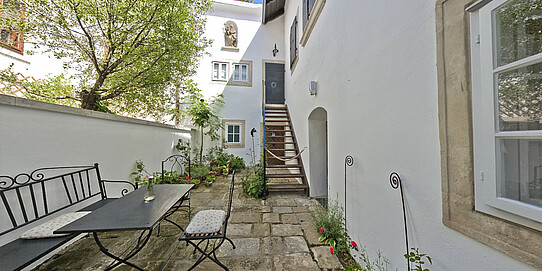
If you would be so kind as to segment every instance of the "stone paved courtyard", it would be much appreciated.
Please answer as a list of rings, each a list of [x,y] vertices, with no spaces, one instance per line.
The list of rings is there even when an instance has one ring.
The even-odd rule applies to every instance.
[[[318,241],[319,236],[314,224],[313,215],[321,206],[314,200],[298,194],[271,194],[266,201],[252,198],[242,193],[239,176],[237,176],[232,206],[232,211],[226,235],[233,240],[237,248],[233,249],[227,241],[217,252],[217,258],[231,270],[338,270],[342,268],[337,258],[331,255],[328,247]],[[170,260],[164,270],[186,270],[199,258],[199,253],[192,254],[193,249],[184,243],[179,243],[177,239],[181,230],[166,222],[162,222],[160,236],[156,236],[156,230],[144,249],[130,261],[148,270],[159,270],[172,250],[174,251]],[[88,236],[76,242],[60,252],[35,270],[102,270],[110,264],[112,260],[100,252],[92,237]],[[230,178],[219,177],[211,187],[201,186],[192,192],[192,200],[193,214],[202,209],[222,209],[226,210]],[[105,246],[112,251],[124,251],[137,232],[116,232],[100,234]],[[218,265],[207,259],[193,270],[222,270]],[[174,220],[185,226],[188,222],[188,216],[183,212],[178,212]],[[126,266],[120,266],[114,270],[134,270]]]

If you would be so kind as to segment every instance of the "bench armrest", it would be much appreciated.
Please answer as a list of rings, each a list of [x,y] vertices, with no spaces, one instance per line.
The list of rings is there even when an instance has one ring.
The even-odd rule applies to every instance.
[[[122,188],[121,192],[121,196],[123,196],[127,194],[127,193],[135,190],[139,187],[138,186],[136,182],[135,184],[129,181],[125,180],[106,180],[102,179],[101,181],[104,189],[104,196],[105,198],[109,198],[107,194],[106,183],[120,184],[124,184],[123,187],[127,185],[124,185],[127,184],[131,186],[128,188]]]

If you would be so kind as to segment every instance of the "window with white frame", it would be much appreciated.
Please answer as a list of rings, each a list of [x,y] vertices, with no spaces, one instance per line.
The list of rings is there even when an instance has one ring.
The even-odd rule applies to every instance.
[[[225,126],[226,132],[226,143],[229,144],[241,144],[242,142],[242,124],[240,123],[226,123],[226,128]]]
[[[542,0],[494,0],[471,14],[471,35],[472,77],[473,89],[472,98],[473,120],[475,185],[476,190],[475,203],[477,210],[528,226],[542,229],[542,161]]]
[[[228,77],[228,63],[226,62],[213,62],[212,65],[213,70],[212,71],[212,78],[213,80],[222,81],[226,81]]]
[[[233,65],[233,82],[248,82],[249,80],[249,70],[250,72],[249,66],[248,64],[236,63],[234,64]]]

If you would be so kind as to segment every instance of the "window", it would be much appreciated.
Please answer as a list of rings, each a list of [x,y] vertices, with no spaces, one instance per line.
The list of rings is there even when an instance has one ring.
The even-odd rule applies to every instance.
[[[241,124],[231,123],[229,124],[227,124],[227,133],[226,142],[232,144],[240,144],[241,142],[241,136],[240,132],[241,128]]]
[[[23,40],[21,35],[7,29],[0,29],[0,46],[7,48],[20,54],[23,54],[24,50],[24,45]],[[16,1],[4,0],[0,0],[3,6],[9,9],[20,10],[21,4]],[[1,16],[4,18],[9,16],[10,17],[15,16],[11,14],[2,14]]]
[[[244,148],[245,146],[244,130],[245,122],[244,120],[223,120],[222,122],[224,127],[223,134],[223,142],[225,147],[232,148]]]
[[[290,68],[293,69],[295,62],[297,59],[298,52],[297,41],[297,26],[298,24],[297,20],[297,16],[296,16],[293,21],[290,30]]]
[[[224,62],[213,62],[212,79],[213,80],[222,81],[226,81],[228,77],[228,63]]]
[[[236,63],[232,63],[232,73],[231,78],[227,84],[233,86],[252,87],[252,61],[250,60],[242,60]]]
[[[303,0],[303,24],[304,28],[305,28],[310,16],[314,6],[316,0]]]
[[[475,186],[476,190],[475,205],[477,210],[525,225],[541,229],[542,218],[542,2],[533,6],[533,0],[495,0],[471,14],[472,79],[473,85],[472,104],[473,118]]]
[[[249,65],[247,64],[234,64],[233,79],[234,82],[248,82],[249,78]]]

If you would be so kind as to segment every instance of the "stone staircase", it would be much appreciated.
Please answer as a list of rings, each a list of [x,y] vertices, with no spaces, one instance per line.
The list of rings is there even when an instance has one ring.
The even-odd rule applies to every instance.
[[[303,192],[308,195],[309,189],[298,144],[297,143],[287,106],[283,104],[265,104],[265,137],[267,150],[273,154],[267,153],[267,157],[266,176],[268,180],[268,187],[270,192]]]

